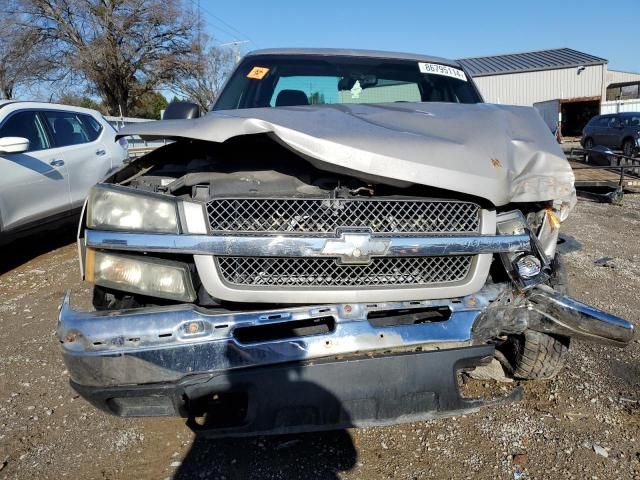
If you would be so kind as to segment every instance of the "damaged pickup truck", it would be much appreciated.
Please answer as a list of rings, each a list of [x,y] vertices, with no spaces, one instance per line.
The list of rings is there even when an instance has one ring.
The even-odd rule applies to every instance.
[[[566,297],[566,280],[556,248],[560,226],[576,202],[572,169],[542,120],[532,108],[484,104],[472,80],[458,63],[440,58],[382,52],[342,50],[270,50],[251,53],[240,62],[209,114],[201,118],[159,121],[127,127],[118,134],[173,141],[136,160],[91,191],[83,216],[78,243],[84,280],[93,283],[93,313],[75,310],[67,294],[60,311],[58,333],[73,388],[97,407],[120,416],[184,415],[193,427],[219,436],[294,432],[397,423],[470,412],[488,404],[515,399],[519,390],[502,399],[464,398],[459,391],[459,374],[496,359],[517,379],[546,379],[558,374],[573,338],[624,347],[634,335],[631,323]]]

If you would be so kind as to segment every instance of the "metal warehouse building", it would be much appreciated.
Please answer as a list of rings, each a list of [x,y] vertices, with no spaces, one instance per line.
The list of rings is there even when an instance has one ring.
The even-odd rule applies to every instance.
[[[555,49],[482,57],[465,58],[459,60],[468,72],[473,77],[487,102],[505,104],[535,106],[552,129],[559,125],[562,136],[578,136],[586,123],[593,115],[631,109],[640,110],[640,73],[614,71],[607,68],[608,60],[568,48]]]

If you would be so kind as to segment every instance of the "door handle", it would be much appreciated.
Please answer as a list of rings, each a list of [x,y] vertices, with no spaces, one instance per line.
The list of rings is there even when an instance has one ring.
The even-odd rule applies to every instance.
[[[64,161],[60,159],[55,159],[57,160],[52,160],[50,163],[51,166],[58,167],[62,166],[66,163]]]
[[[106,151],[103,149],[99,149],[95,152],[97,156],[102,156],[106,154]]]

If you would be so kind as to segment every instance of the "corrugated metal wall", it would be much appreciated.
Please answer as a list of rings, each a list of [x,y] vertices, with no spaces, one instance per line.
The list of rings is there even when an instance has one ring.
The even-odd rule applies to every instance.
[[[606,75],[607,81],[607,86],[611,84],[620,83],[632,82],[636,82],[640,81],[640,73],[624,72],[622,71],[608,70]]]
[[[531,106],[535,103],[555,99],[567,99],[587,97],[603,97],[603,65],[587,66],[578,76],[576,68],[552,70],[478,77],[474,79],[487,102],[506,104]]]

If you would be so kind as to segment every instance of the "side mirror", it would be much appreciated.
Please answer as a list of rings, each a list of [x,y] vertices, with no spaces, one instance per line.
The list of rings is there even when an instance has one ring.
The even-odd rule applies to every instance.
[[[162,120],[185,119],[192,119],[200,117],[200,109],[198,105],[194,103],[188,102],[170,102],[166,108],[162,116]]]
[[[30,143],[28,139],[20,137],[2,137],[0,140],[0,153],[21,153],[27,151],[29,148]]]

